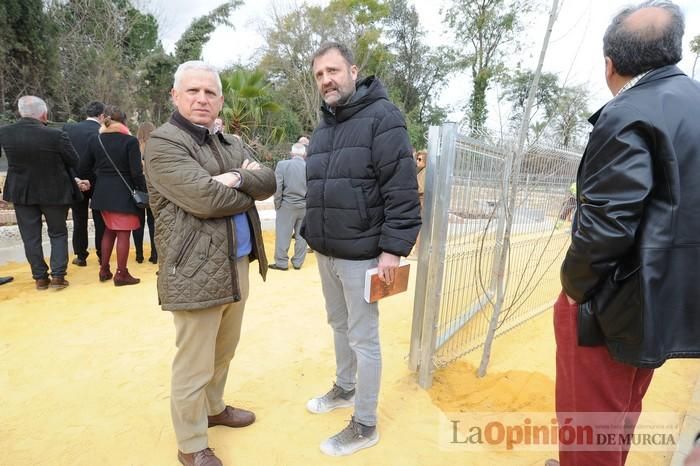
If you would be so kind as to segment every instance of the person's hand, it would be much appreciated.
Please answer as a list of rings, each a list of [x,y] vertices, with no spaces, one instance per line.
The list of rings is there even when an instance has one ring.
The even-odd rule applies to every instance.
[[[565,293],[565,296],[569,305],[573,305],[576,304],[576,301]]]
[[[243,169],[252,170],[258,170],[262,168],[260,164],[258,162],[249,160],[250,159],[245,159],[242,164],[241,168]]]
[[[89,191],[91,189],[91,185],[90,181],[86,179],[87,180],[80,180],[78,184],[78,186],[81,192]]]
[[[235,188],[240,185],[241,177],[239,173],[235,172],[226,172],[212,177],[214,180],[225,185],[226,186],[231,188]]]
[[[379,279],[389,285],[393,283],[396,274],[396,270],[399,265],[400,257],[387,252],[382,252],[378,258],[378,264],[377,266]]]

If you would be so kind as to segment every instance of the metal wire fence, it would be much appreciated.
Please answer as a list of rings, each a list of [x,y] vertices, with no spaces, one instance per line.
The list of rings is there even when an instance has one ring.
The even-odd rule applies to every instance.
[[[430,385],[434,368],[448,363],[484,345],[495,307],[499,310],[495,330],[500,334],[530,319],[549,307],[555,298],[560,286],[558,272],[570,235],[571,188],[581,154],[537,143],[527,147],[516,164],[509,163],[518,155],[515,140],[508,138],[497,138],[485,133],[476,136],[460,134],[455,124],[430,129],[425,200],[418,264],[411,351],[409,365],[419,372],[419,383],[425,387]],[[498,267],[502,256],[504,266]]]

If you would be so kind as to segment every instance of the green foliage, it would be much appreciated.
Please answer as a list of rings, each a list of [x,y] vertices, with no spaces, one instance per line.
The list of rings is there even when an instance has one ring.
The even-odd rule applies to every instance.
[[[311,58],[316,49],[324,42],[331,40],[347,44],[353,51],[357,65],[362,75],[376,74],[381,76],[387,72],[392,57],[380,40],[382,33],[382,22],[389,12],[387,5],[377,0],[332,0],[326,8],[304,5],[287,13],[273,12],[272,25],[264,32],[267,40],[266,50],[261,63],[262,68],[269,73],[275,90],[281,94],[283,103],[297,113],[304,132],[311,132],[318,122],[318,113],[320,101],[311,70]]]
[[[241,136],[248,143],[255,142],[262,145],[275,144],[285,139],[284,128],[270,125],[272,115],[281,111],[281,106],[272,99],[269,86],[265,79],[265,73],[259,70],[247,70],[242,67],[223,73],[221,77],[224,97],[224,106],[222,112],[222,118],[227,132]]]
[[[210,13],[194,20],[187,30],[183,34],[176,44],[175,57],[177,63],[182,63],[191,60],[201,60],[203,47],[208,41],[212,32],[220,25],[224,25],[231,26],[229,18],[232,11],[242,4],[242,0],[230,0],[211,11]]]
[[[586,119],[588,115],[588,104],[589,94],[586,88],[582,86],[560,86],[558,78],[554,73],[543,73],[540,77],[538,88],[535,94],[535,101],[529,123],[531,139],[547,139],[551,142],[567,147],[573,146],[577,144],[586,127]],[[509,102],[513,109],[511,117],[511,122],[514,128],[519,127],[523,116],[522,111],[526,103],[530,86],[534,77],[534,72],[530,70],[516,70],[512,73],[503,75],[501,79],[504,89],[503,98]]]
[[[389,72],[385,81],[393,101],[405,112],[413,147],[425,147],[428,126],[434,123],[436,115],[446,113],[434,105],[434,97],[444,85],[447,76],[452,70],[452,58],[449,50],[442,48],[434,50],[423,43],[425,32],[420,26],[418,15],[414,6],[409,6],[406,0],[389,0],[390,13],[385,22],[388,47],[394,58],[389,62]]]
[[[151,14],[143,14],[138,10],[130,6],[126,12],[126,20],[129,27],[124,39],[124,48],[127,60],[134,63],[147,57],[149,54],[156,53],[162,48],[158,39],[158,24],[156,18]]]
[[[514,110],[511,119],[519,123],[522,118],[522,111],[526,104],[531,83],[533,82],[534,72],[530,70],[522,71],[518,69],[509,74],[504,74],[501,80],[505,89],[504,98],[512,104]],[[542,73],[539,80],[539,84],[535,96],[535,103],[531,114],[531,118],[537,118],[542,112],[546,118],[550,118],[554,113],[556,109],[559,95],[561,91],[558,82],[558,76],[552,73]]]
[[[140,111],[139,120],[160,123],[164,122],[173,110],[169,92],[172,87],[174,74],[177,66],[174,57],[165,53],[162,48],[145,57],[139,64],[137,75],[138,91],[135,96],[136,106]]]
[[[347,44],[353,50],[361,75],[378,75],[386,85],[392,99],[404,111],[411,140],[416,147],[424,147],[428,124],[440,124],[445,119],[445,110],[437,106],[433,99],[445,81],[455,59],[450,50],[427,47],[415,8],[403,0],[332,0],[324,7],[305,4],[284,14],[275,11],[271,27],[266,31],[267,47],[260,63],[253,69],[237,68],[221,73],[225,103],[222,115],[228,131],[238,134],[266,159],[286,158],[290,143],[303,134],[310,134],[318,122],[320,101],[310,64],[311,55],[323,41],[332,40]],[[83,119],[82,111],[88,101],[99,100],[122,107],[134,124],[146,120],[159,124],[167,119],[172,110],[169,93],[176,66],[184,61],[201,58],[204,46],[218,25],[230,25],[231,12],[242,4],[242,0],[227,1],[205,15],[195,19],[177,42],[174,54],[165,53],[159,39],[158,21],[154,15],[137,9],[131,0],[0,0],[0,117],[11,117],[17,97],[30,92],[44,97],[52,108],[52,118],[62,121]]]
[[[17,99],[25,94],[48,95],[53,89],[57,76],[57,44],[51,40],[53,33],[51,24],[47,17],[41,0],[3,0],[0,4],[0,118],[13,116]]]
[[[453,49],[457,64],[462,68],[471,70],[473,87],[468,108],[468,121],[471,129],[477,130],[483,127],[487,119],[486,93],[491,79],[499,73],[503,65],[504,47],[509,46],[517,49],[517,35],[522,29],[523,19],[532,8],[533,0],[452,0],[452,5],[445,11],[445,21],[452,30],[458,43]]]

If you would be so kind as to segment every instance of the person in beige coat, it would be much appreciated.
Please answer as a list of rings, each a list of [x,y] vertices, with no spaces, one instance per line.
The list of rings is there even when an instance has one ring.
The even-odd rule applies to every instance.
[[[176,109],[169,121],[153,132],[145,150],[145,170],[151,206],[156,222],[155,241],[159,254],[158,295],[163,310],[173,312],[177,349],[172,368],[171,393],[171,414],[178,445],[178,459],[185,466],[218,466],[222,464],[208,445],[207,428],[215,426],[244,427],[254,422],[256,416],[252,412],[225,404],[223,394],[230,363],[239,340],[243,313],[248,294],[249,263],[257,259],[261,275],[265,278],[267,263],[263,245],[260,220],[254,202],[270,197],[276,189],[274,172],[256,162],[239,138],[213,131],[215,120],[223,105],[221,82],[216,70],[201,61],[190,61],[179,66],[175,74],[172,96]]]

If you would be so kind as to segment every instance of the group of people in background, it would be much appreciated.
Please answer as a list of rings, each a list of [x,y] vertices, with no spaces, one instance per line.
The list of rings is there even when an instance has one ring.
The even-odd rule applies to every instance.
[[[86,119],[77,123],[68,123],[60,130],[46,126],[48,110],[46,103],[36,96],[23,96],[18,103],[20,121],[2,128],[0,135],[0,143],[8,159],[8,169],[3,201],[13,203],[24,248],[38,290],[67,288],[68,242],[67,215],[69,208],[73,219],[72,245],[75,256],[71,264],[81,267],[87,266],[90,209],[94,225],[96,253],[100,267],[98,277],[100,281],[112,280],[115,286],[138,284],[140,280],[130,274],[127,265],[133,231],[137,262],[143,262],[143,241],[145,222],[147,218],[151,240],[150,262],[157,263],[158,258],[154,240],[155,227],[150,209],[139,208],[131,198],[131,189],[146,190],[142,154],[147,139],[155,126],[151,123],[142,123],[135,138],[127,128],[127,115],[118,108],[95,101],[85,106]],[[46,221],[51,246],[50,263],[45,263],[41,237],[42,218]],[[110,260],[116,242],[117,272],[111,273]]]

